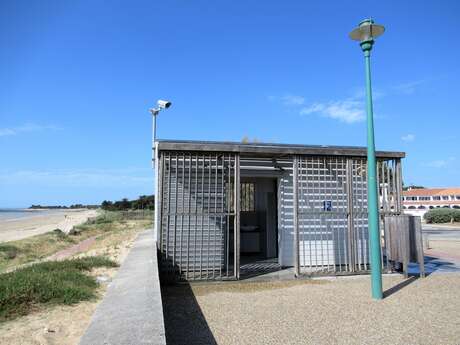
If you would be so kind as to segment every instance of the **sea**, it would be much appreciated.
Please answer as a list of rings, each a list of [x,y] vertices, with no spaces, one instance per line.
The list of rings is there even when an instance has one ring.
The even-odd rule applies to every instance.
[[[16,208],[0,208],[0,222],[7,221],[17,220],[21,219],[34,217],[36,216],[49,214],[56,211],[54,210],[35,210]]]

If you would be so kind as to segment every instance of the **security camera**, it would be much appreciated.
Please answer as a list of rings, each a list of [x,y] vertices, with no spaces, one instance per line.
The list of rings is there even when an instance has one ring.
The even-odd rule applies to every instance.
[[[166,109],[170,107],[172,103],[169,101],[162,100],[158,100],[157,105],[158,103],[158,107],[162,109]]]
[[[160,111],[160,109],[151,108],[150,110],[149,108],[150,113],[154,116],[158,115]]]

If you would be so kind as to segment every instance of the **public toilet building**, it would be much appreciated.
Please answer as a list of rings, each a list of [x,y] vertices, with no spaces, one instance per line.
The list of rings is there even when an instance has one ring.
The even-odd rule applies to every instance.
[[[156,142],[156,227],[161,273],[180,280],[219,280],[242,279],[259,273],[274,271],[292,266],[294,275],[329,275],[365,273],[370,271],[367,216],[366,148],[357,147],[190,141],[162,140]],[[382,265],[384,270],[389,267],[384,220],[385,215],[401,215],[402,183],[401,160],[406,155],[401,152],[377,152],[378,191],[381,226]]]

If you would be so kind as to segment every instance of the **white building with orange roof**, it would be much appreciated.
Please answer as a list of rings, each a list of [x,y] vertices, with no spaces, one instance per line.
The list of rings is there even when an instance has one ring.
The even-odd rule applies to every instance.
[[[460,187],[456,187],[452,188],[411,188],[403,192],[403,207],[404,213],[419,216],[423,216],[428,210],[436,208],[453,208],[460,209]]]

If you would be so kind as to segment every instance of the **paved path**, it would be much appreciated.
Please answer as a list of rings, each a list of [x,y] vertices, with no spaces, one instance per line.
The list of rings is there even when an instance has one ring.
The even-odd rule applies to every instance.
[[[47,259],[49,260],[63,260],[78,253],[88,250],[88,249],[95,241],[97,236],[93,236],[93,237],[88,238],[70,247],[60,251],[54,254]]]
[[[460,228],[456,227],[441,226],[431,225],[423,225],[423,232],[424,236],[428,235],[430,239],[437,239],[442,240],[440,239],[453,240],[460,240]]]
[[[428,250],[424,249],[425,259],[425,270],[427,274],[459,273],[460,273],[460,253],[456,254],[451,254],[436,250],[430,249]],[[452,241],[460,241],[460,229],[454,226],[431,224],[424,224],[422,228],[424,237],[428,236],[429,240]],[[409,274],[417,274],[420,272],[417,264],[409,264]]]
[[[139,235],[127,257],[121,266],[118,273],[109,287],[104,299],[95,311],[90,324],[80,341],[80,345],[166,345],[161,294],[158,273],[155,242],[152,230],[147,230]]]

